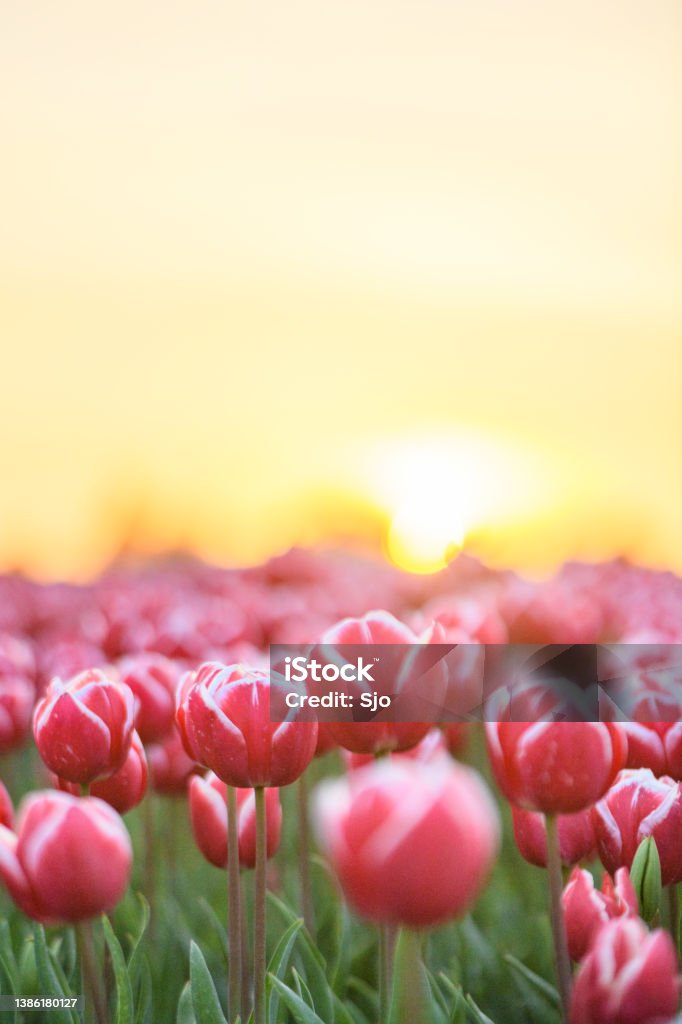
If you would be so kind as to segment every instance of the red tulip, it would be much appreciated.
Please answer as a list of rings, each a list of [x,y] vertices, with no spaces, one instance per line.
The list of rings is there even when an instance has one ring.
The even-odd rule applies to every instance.
[[[199,849],[209,862],[219,868],[226,868],[228,859],[227,816],[226,796],[228,787],[215,774],[209,773],[206,777],[196,776],[191,779],[189,791],[190,815],[193,835]],[[253,789],[236,789],[239,844],[239,864],[245,868],[254,868],[256,859],[256,830],[255,797]],[[281,829],[282,813],[278,788],[268,788],[265,792],[266,816],[267,857],[273,856],[279,846]]]
[[[61,778],[80,784],[88,784],[100,777],[112,774],[122,767],[129,749],[133,733],[134,699],[130,688],[108,678],[101,670],[89,670],[64,683],[58,679],[53,680],[44,697],[36,707],[33,724],[35,740],[42,758],[48,768]]]
[[[359,914],[372,920],[420,928],[434,926],[466,912],[482,888],[495,859],[499,842],[499,823],[496,808],[481,778],[472,770],[447,760],[426,764],[398,757],[377,762],[341,779],[326,781],[316,791],[316,808],[321,842],[337,874],[347,899]],[[447,851],[458,851],[456,856],[445,855]]]
[[[160,741],[173,730],[175,722],[175,693],[180,674],[175,664],[161,654],[149,653],[141,653],[121,659],[117,665],[121,681],[130,687],[136,699],[135,726],[144,744]]]
[[[630,867],[640,842],[649,836],[653,836],[660,858],[662,884],[667,885],[682,881],[682,792],[679,784],[667,777],[656,778],[649,769],[624,770],[606,795],[592,810],[598,854],[606,869],[612,874],[621,866]]]
[[[21,745],[29,735],[35,699],[35,688],[31,681],[20,675],[0,681],[0,754],[8,753]]]
[[[637,898],[627,868],[619,868],[613,881],[609,874],[604,875],[601,891],[595,888],[593,876],[588,871],[575,867],[562,896],[562,901],[569,953],[574,961],[581,961],[588,951],[598,931],[611,919],[617,917],[638,917]]]
[[[590,809],[572,814],[558,815],[558,829],[560,856],[564,865],[571,866],[595,856],[595,838]],[[519,851],[526,861],[540,867],[547,867],[546,827],[543,814],[527,811],[511,805],[514,836]]]
[[[12,829],[14,821],[14,811],[12,801],[8,791],[2,782],[0,782],[0,825]]]
[[[112,807],[120,814],[124,814],[139,804],[144,797],[147,789],[148,769],[144,748],[138,734],[134,732],[130,748],[123,766],[111,775],[92,783],[90,787],[90,795],[97,797]],[[56,782],[59,789],[74,795],[79,795],[79,786],[57,777]]]
[[[199,766],[186,752],[178,731],[175,729],[162,743],[152,744],[146,750],[152,787],[155,791],[164,795],[184,795],[186,791],[191,778],[200,772]]]
[[[329,731],[327,722],[318,722],[318,735],[315,753],[315,757],[320,757],[337,747],[336,741]]]
[[[317,740],[318,723],[294,719],[278,723],[270,720],[270,689],[267,674],[240,665],[226,666],[209,662],[184,677],[179,690],[176,717],[186,751],[229,785],[240,787],[282,786],[294,782],[303,772],[314,756]]]
[[[577,975],[572,996],[570,1018],[571,1024],[665,1024],[671,1022],[677,1011],[680,989],[677,971],[677,957],[669,934],[661,929],[650,933],[641,921],[629,918],[618,918],[601,928]]]
[[[29,916],[39,921],[52,923],[81,921],[112,909],[122,896],[128,884],[132,861],[132,851],[128,834],[118,814],[110,806],[95,798],[77,798],[65,793],[48,791],[31,794],[24,802],[20,811],[16,835],[5,827],[0,827],[0,875],[15,903]]]
[[[487,722],[486,727],[487,744],[494,775],[505,796],[513,803],[524,808],[550,814],[568,814],[580,811],[591,805],[606,792],[624,763],[627,751],[626,741],[622,733],[611,723],[571,722]]]

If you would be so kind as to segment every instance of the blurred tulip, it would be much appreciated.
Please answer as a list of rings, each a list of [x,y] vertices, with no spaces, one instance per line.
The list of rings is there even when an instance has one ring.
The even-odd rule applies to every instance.
[[[44,698],[37,704],[33,722],[34,734],[40,755],[48,768],[58,776],[68,781],[86,785],[101,777],[110,775],[122,767],[129,749],[133,733],[134,699],[130,688],[108,678],[101,670],[88,670],[65,683],[58,679],[51,681]]]
[[[443,736],[440,730],[433,728],[418,744],[404,751],[394,753],[385,756],[393,758],[404,758],[416,760],[425,763],[442,758],[447,751]],[[371,754],[357,754],[343,749],[342,754],[344,764],[349,771],[353,771],[373,763],[377,759]]]
[[[571,866],[595,856],[595,837],[590,810],[588,809],[577,813],[558,816],[558,831],[560,856],[564,865]],[[519,851],[526,861],[540,867],[547,868],[547,843],[545,822],[543,814],[524,810],[513,805],[511,806],[514,837]]]
[[[185,795],[190,779],[195,775],[199,774],[201,770],[196,761],[190,758],[186,752],[178,731],[176,729],[161,743],[153,744],[148,747],[146,751],[152,788],[160,794],[172,796]]]
[[[286,785],[295,781],[303,772],[314,756],[317,740],[317,722],[300,721],[295,718],[279,723],[270,720],[270,686],[265,673],[238,665],[228,666],[207,662],[194,673],[187,673],[179,687],[176,717],[186,751],[229,785],[242,788]]]
[[[585,958],[577,975],[572,995],[570,1020],[572,1024],[670,1024],[677,1011],[680,990],[675,949],[669,934],[661,929],[649,933],[643,923],[636,919],[621,917],[603,926],[596,936],[592,947]]]
[[[613,880],[609,874],[604,875],[601,891],[595,888],[593,877],[589,871],[575,867],[562,895],[562,900],[569,953],[574,961],[581,961],[588,951],[598,931],[611,919],[617,917],[638,917],[638,906],[636,895],[627,868],[619,868]]]
[[[315,752],[315,757],[320,757],[337,747],[336,741],[329,731],[326,722],[318,722],[318,734]]]
[[[466,912],[482,888],[492,866],[499,846],[499,822],[496,808],[481,778],[472,770],[447,760],[425,764],[403,758],[390,758],[359,770],[343,779],[324,782],[317,788],[315,804],[320,839],[351,906],[361,915],[377,922],[399,924],[418,928],[434,926]],[[458,856],[444,856],[444,851],[456,851]]]
[[[31,722],[35,700],[35,688],[31,681],[21,676],[6,678],[0,682],[0,755],[8,753],[20,746],[26,739],[30,732]]]
[[[135,726],[144,744],[162,741],[174,728],[175,720],[175,693],[180,674],[175,664],[161,654],[149,653],[141,653],[123,658],[119,661],[117,666],[121,681],[131,689],[136,699]]]
[[[662,884],[667,885],[682,881],[682,792],[679,784],[667,777],[656,778],[649,769],[628,770],[622,771],[606,795],[592,810],[598,854],[606,869],[612,874],[621,866],[630,867],[641,841],[649,836],[653,836],[660,858]]]
[[[462,753],[466,746],[469,738],[470,730],[470,726],[464,722],[456,722],[442,725],[441,728],[445,743],[449,752],[453,757]]]
[[[227,787],[215,774],[209,773],[207,777],[196,776],[190,781],[189,794],[190,818],[195,841],[205,858],[218,868],[226,868],[228,862],[227,807],[226,803]],[[253,789],[236,789],[239,848],[239,864],[245,868],[254,868],[256,859],[256,829],[255,796]],[[267,857],[273,856],[279,846],[281,830],[282,813],[278,789],[272,788],[265,791],[266,817]]]
[[[110,806],[95,798],[77,798],[65,793],[49,791],[33,793],[24,802],[20,810],[16,834],[0,826],[0,875],[13,899],[23,912],[36,920],[48,923],[77,922],[111,910],[122,897],[128,884],[133,859],[129,836],[118,814]]]
[[[521,807],[549,814],[571,814],[589,807],[606,792],[624,763],[627,752],[626,739],[612,723],[572,722],[488,722],[485,727],[488,750],[495,778],[508,800]]]
[[[138,734],[134,732],[128,754],[122,767],[112,774],[91,784],[90,795],[99,798],[112,807],[120,814],[124,814],[139,804],[144,797],[147,789],[148,769],[144,748]],[[60,790],[77,796],[80,791],[78,785],[56,777],[56,784]]]
[[[12,801],[8,791],[2,782],[0,782],[0,825],[12,829],[14,821],[14,811]]]

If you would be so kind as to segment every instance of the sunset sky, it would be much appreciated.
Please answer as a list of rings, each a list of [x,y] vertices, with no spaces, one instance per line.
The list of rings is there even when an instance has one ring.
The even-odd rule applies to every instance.
[[[85,576],[103,566],[125,540],[148,552],[181,545],[224,561],[248,562],[291,544],[355,534],[379,537],[392,557],[409,568],[435,568],[446,549],[464,542],[488,559],[542,572],[568,556],[599,557],[620,553],[682,571],[682,66],[678,58],[682,11],[676,0],[547,0],[296,3],[28,2],[4,6],[0,34],[1,222],[0,564],[50,576]]]

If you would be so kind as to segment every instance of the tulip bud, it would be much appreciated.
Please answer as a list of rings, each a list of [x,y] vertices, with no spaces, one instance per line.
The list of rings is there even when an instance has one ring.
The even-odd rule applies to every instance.
[[[90,787],[90,795],[99,798],[112,807],[120,814],[124,814],[139,804],[144,797],[147,789],[148,769],[144,748],[137,732],[133,732],[131,745],[123,766],[111,775],[95,782]],[[79,796],[79,788],[76,784],[57,778],[56,783],[60,790]]]
[[[585,810],[580,812],[558,816],[558,829],[560,856],[564,865],[573,866],[581,861],[591,859],[595,851],[595,837],[590,810]],[[512,805],[512,818],[515,842],[522,856],[530,863],[543,868],[547,867],[547,841],[544,815],[536,812],[527,811]]]
[[[136,699],[135,726],[144,744],[160,741],[173,730],[175,722],[175,693],[180,674],[175,664],[161,654],[149,653],[142,653],[123,658],[117,663],[121,681],[131,689]]]
[[[176,719],[187,752],[229,785],[242,788],[286,785],[295,781],[303,772],[314,756],[317,740],[317,722],[300,721],[295,716],[285,722],[277,723],[270,720],[270,686],[265,673],[238,665],[228,666],[206,662],[194,673],[187,673],[179,687]]]
[[[633,860],[631,868],[631,878],[640,908],[642,917],[646,922],[651,922],[660,908],[662,892],[661,865],[656,843],[651,835],[642,840]]]
[[[485,727],[488,750],[494,775],[506,798],[520,807],[549,814],[571,814],[587,808],[606,792],[623,764],[627,753],[626,739],[612,723],[574,722],[488,722]]]
[[[178,731],[174,729],[172,733],[161,743],[150,745],[146,750],[152,786],[155,791],[164,795],[174,796],[185,795],[190,779],[201,771],[199,766],[186,752]]]
[[[562,896],[563,911],[569,952],[574,961],[581,961],[588,951],[596,934],[610,919],[621,916],[637,917],[638,909],[637,898],[627,868],[621,868],[616,872],[615,883],[608,874],[604,875],[601,892],[595,888],[591,872],[575,867]]]
[[[677,970],[677,957],[669,934],[661,929],[649,933],[642,922],[634,918],[620,917],[601,927],[576,977],[571,1003],[570,1024],[660,1024],[671,1021],[677,1011],[680,989]]]
[[[25,800],[20,810],[16,835],[4,827],[0,827],[0,875],[14,901],[27,916],[46,923],[74,922],[90,918],[112,909],[123,895],[128,884],[132,861],[132,851],[129,836],[118,814],[110,806],[95,798],[77,798],[65,793],[48,791],[33,793]]]
[[[204,857],[212,864],[223,869],[227,867],[228,857],[227,812],[227,786],[212,772],[206,777],[194,776],[190,783],[189,794],[190,814],[193,836]],[[236,789],[239,851],[239,864],[245,868],[254,868],[256,858],[256,829],[255,796],[253,789]],[[273,856],[279,846],[281,829],[282,813],[278,788],[269,788],[265,790],[267,857]]]
[[[99,777],[110,775],[122,767],[129,749],[133,732],[134,698],[128,687],[108,679],[101,670],[88,670],[66,683],[58,679],[51,681],[44,698],[36,706],[33,725],[35,740],[42,758],[49,769],[61,778],[80,784],[89,784]]]
[[[472,770],[445,759],[425,764],[399,757],[378,761],[344,778],[322,782],[316,793],[315,806],[321,843],[338,876],[346,898],[359,914],[377,922],[400,924],[418,928],[434,926],[466,912],[482,888],[492,866],[499,846],[499,821],[496,808],[480,776]],[[457,858],[442,855],[447,850],[457,851]]]
[[[648,836],[653,836],[660,860],[662,882],[664,886],[682,881],[682,845],[679,840],[682,830],[682,795],[680,784],[665,776],[657,779],[648,768],[622,771],[606,795],[592,810],[598,856],[611,875],[621,866],[631,867],[640,843]]]

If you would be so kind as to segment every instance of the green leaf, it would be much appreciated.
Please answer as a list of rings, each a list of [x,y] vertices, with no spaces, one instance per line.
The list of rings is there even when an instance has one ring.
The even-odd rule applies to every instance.
[[[283,1001],[293,1016],[297,1024],[327,1024],[300,996],[279,979],[270,974],[271,983],[278,991]]]
[[[135,1024],[145,1024],[153,1004],[153,988],[150,965],[147,957],[143,954],[141,955],[136,951],[129,964],[129,976],[133,979],[138,979],[134,994],[135,1016]],[[133,985],[135,980],[130,980]]]
[[[59,997],[69,997],[73,994],[69,990],[64,990],[60,984],[49,954],[43,925],[33,924],[33,941],[37,974],[41,992],[44,996]],[[56,1024],[74,1024],[78,1019],[77,1014],[66,1010],[51,1010],[51,1020]]]
[[[178,1004],[176,1020],[176,1024],[195,1024],[195,1020],[192,1002],[192,995],[190,982],[188,981],[183,988]]]
[[[466,1004],[471,1020],[475,1022],[475,1024],[495,1024],[477,1005],[470,994],[467,994],[466,999]]]
[[[134,1024],[133,999],[132,988],[123,951],[110,922],[106,915],[102,915],[101,920],[105,938],[111,957],[116,988],[116,1015],[115,1020],[116,1024]]]
[[[285,974],[296,937],[303,924],[302,919],[297,919],[291,923],[281,937],[271,958],[267,973],[280,978]],[[270,984],[268,976],[267,985],[267,991],[269,995],[268,1005],[269,1019],[270,1024],[278,1024],[279,995],[275,987]]]
[[[199,907],[214,931],[215,931],[218,937],[222,952],[226,960],[228,959],[228,939],[225,927],[214,909],[205,898],[201,898],[198,902]]]
[[[196,1024],[227,1024],[221,1009],[214,983],[200,948],[193,940],[190,945],[190,978],[192,1003]]]
[[[644,920],[650,923],[660,908],[662,892],[660,858],[655,841],[652,836],[647,836],[640,844],[633,860],[630,872],[632,882],[638,901],[640,914]]]
[[[325,962],[306,928],[301,926],[299,932],[299,939],[296,944],[296,951],[299,955],[305,975],[305,981],[309,990],[314,1008],[320,1015],[326,1024],[335,1024],[333,994],[327,975]],[[300,918],[282,901],[272,893],[268,892],[268,899],[289,924],[300,922]]]
[[[555,987],[533,971],[511,954],[505,954],[504,958],[511,968],[529,984],[534,989],[543,995],[546,1000],[553,1006],[558,1008],[560,1005],[560,997],[558,992]]]

